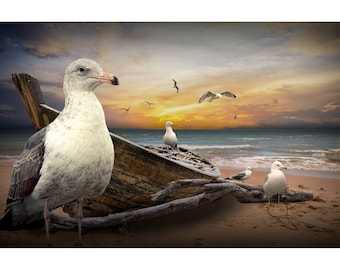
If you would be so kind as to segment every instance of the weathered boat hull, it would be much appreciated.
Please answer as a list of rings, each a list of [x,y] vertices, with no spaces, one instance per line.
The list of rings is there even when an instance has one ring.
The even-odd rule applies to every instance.
[[[151,195],[165,188],[169,182],[180,179],[201,178],[210,179],[214,179],[220,176],[220,172],[218,168],[206,160],[185,149],[181,148],[176,152],[168,151],[164,148],[145,147],[134,143],[123,138],[113,133],[110,133],[115,149],[115,161],[112,173],[111,181],[103,194],[92,199],[87,199],[84,203],[84,216],[100,216],[132,209],[136,209],[151,206],[155,204],[151,199]],[[19,92],[25,107],[29,114],[36,129],[39,130],[54,120],[58,116],[58,111],[46,105],[43,99],[38,80],[27,74],[13,74],[12,79]],[[202,192],[202,187],[191,187],[174,193],[166,199],[169,201],[195,195]],[[77,212],[77,207],[75,201],[64,206],[63,210],[72,216],[76,216]]]

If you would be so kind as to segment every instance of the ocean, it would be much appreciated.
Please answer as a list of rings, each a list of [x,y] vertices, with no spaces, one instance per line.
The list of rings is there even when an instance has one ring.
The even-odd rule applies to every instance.
[[[231,169],[242,170],[249,166],[255,170],[264,171],[269,171],[270,165],[274,160],[278,160],[288,167],[287,173],[292,173],[304,175],[315,175],[330,178],[340,179],[339,168],[340,170],[340,134],[339,130],[311,129],[234,129],[212,130],[175,130],[179,141],[179,147],[186,148],[199,155],[209,160],[221,169]],[[0,163],[9,163],[13,162],[22,150],[27,139],[34,133],[34,128],[30,129],[0,129]],[[124,129],[110,129],[111,131],[120,136],[135,143],[146,146],[151,145],[159,146],[163,145],[162,139],[164,134],[164,130]]]

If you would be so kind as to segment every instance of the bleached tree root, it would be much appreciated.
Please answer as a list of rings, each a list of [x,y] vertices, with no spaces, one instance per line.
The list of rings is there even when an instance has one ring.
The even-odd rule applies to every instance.
[[[82,226],[85,229],[93,229],[113,227],[129,223],[153,218],[181,211],[190,209],[209,204],[227,195],[231,195],[242,203],[257,203],[268,202],[263,197],[264,194],[262,186],[258,186],[239,183],[222,179],[209,180],[205,179],[185,179],[171,182],[166,188],[153,195],[152,198],[156,205],[144,208],[116,213],[101,217],[88,217],[83,219]],[[65,217],[52,213],[50,217],[50,230],[72,230],[77,228],[77,218]],[[173,200],[169,202],[163,202],[169,194],[181,188],[189,186],[200,186],[204,187],[204,192],[194,196]],[[309,192],[299,192],[290,190],[289,192],[282,194],[280,200],[283,202],[299,202],[308,200],[313,198],[313,194]],[[277,200],[274,196],[271,200],[273,202]]]

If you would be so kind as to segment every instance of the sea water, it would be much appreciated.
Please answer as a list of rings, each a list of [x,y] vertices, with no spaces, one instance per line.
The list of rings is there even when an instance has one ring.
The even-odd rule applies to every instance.
[[[255,170],[268,171],[273,160],[279,160],[288,168],[287,172],[296,173],[306,175],[310,174],[314,175],[318,174],[324,177],[339,178],[340,160],[340,131],[331,129],[224,129],[222,130],[175,130],[178,138],[180,147],[186,148],[199,155],[209,160],[221,169],[244,169],[249,166]],[[0,163],[6,163],[13,162],[22,150],[26,140],[36,131],[29,129],[0,129]],[[110,129],[110,131],[135,143],[145,146],[149,145],[160,146],[164,145],[162,140],[165,130],[125,129]]]
[[[340,135],[340,131],[332,129],[226,129],[221,130],[174,130],[179,140],[179,146],[188,149],[197,154],[209,160],[214,164],[221,169],[228,169],[243,170],[249,166],[255,170],[266,171],[270,170],[271,163],[275,160],[279,160],[288,168],[287,173],[291,172],[297,174],[319,176],[331,178],[340,178],[339,174],[340,164],[340,147],[339,143]],[[111,129],[114,133],[134,142],[141,145],[154,145],[159,146],[163,145],[162,139],[164,134],[164,130],[153,130]]]

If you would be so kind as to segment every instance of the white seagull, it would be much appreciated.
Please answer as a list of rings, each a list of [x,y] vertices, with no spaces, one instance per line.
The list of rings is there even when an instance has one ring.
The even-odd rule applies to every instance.
[[[47,242],[50,243],[49,234],[49,213],[54,209],[75,200],[78,200],[78,244],[81,244],[81,227],[83,215],[82,206],[83,198],[91,198],[103,193],[110,181],[114,162],[114,150],[112,141],[106,124],[104,112],[101,104],[94,93],[95,89],[103,83],[118,84],[118,79],[111,74],[107,73],[95,62],[89,59],[78,59],[70,64],[65,71],[63,87],[65,98],[65,104],[64,108],[57,118],[47,126],[30,137],[26,143],[23,151],[14,164],[12,177],[8,195],[5,213],[0,219],[0,228],[14,229],[41,226],[45,223]]]
[[[268,198],[268,203],[270,207],[270,201],[271,197],[277,194],[278,196],[278,202],[279,204],[280,197],[280,193],[284,192],[287,188],[286,178],[284,174],[281,170],[286,168],[278,161],[274,161],[271,166],[271,172],[266,176],[264,186],[263,184],[264,194],[264,198]]]
[[[211,102],[215,99],[221,99],[223,95],[224,96],[231,98],[235,98],[238,97],[234,94],[228,91],[227,91],[220,93],[215,93],[217,94],[210,92],[212,91],[207,91],[206,93],[202,95],[198,102],[198,103],[202,103],[205,99],[209,98],[208,102]]]
[[[126,107],[128,108],[120,108],[120,110],[124,110],[128,112],[130,109],[130,107]]]
[[[247,167],[245,171],[240,172],[236,174],[226,178],[225,179],[242,181],[242,182],[247,179],[251,177],[253,169],[251,167]]]
[[[164,136],[163,135],[163,140],[164,144],[168,145],[172,148],[170,149],[177,149],[178,140],[175,132],[173,131],[172,126],[174,126],[174,125],[171,121],[167,121],[165,126],[166,130]]]

